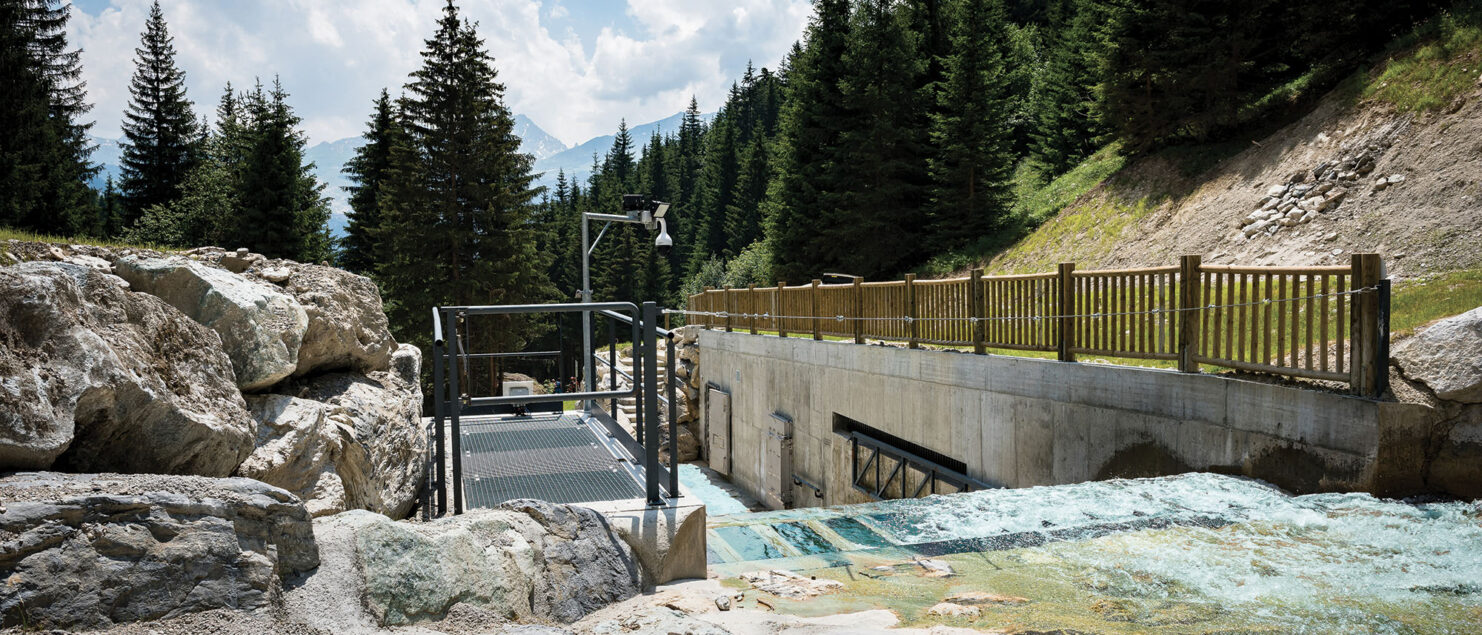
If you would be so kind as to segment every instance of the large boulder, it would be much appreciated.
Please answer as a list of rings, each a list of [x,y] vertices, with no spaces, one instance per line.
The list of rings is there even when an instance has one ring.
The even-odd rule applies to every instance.
[[[238,470],[238,474],[282,487],[302,497],[313,516],[321,516],[359,508],[398,518],[406,517],[415,503],[422,479],[426,440],[421,428],[420,353],[415,346],[402,345],[395,355],[391,371],[368,374],[331,373],[284,385],[293,395],[272,394],[248,396],[252,414],[259,424],[256,448]]]
[[[270,281],[286,273],[288,278],[282,280],[283,289],[303,306],[307,313],[308,325],[299,351],[295,376],[335,370],[353,370],[362,373],[387,370],[397,346],[390,332],[377,285],[367,278],[332,267],[277,261],[274,265],[260,270],[256,274]]]
[[[1469,403],[1482,403],[1482,306],[1468,312],[1439,321],[1424,329],[1414,336],[1396,345],[1392,356],[1405,377],[1425,384],[1441,399]]]
[[[336,559],[354,563],[358,584],[350,585],[363,593],[359,603],[379,626],[389,626],[442,618],[457,604],[471,605],[512,620],[572,622],[611,603],[636,595],[640,590],[640,567],[626,543],[592,510],[537,501],[512,501],[497,509],[476,511],[423,524],[393,522],[385,517],[356,510],[318,521],[316,532],[349,532],[354,539],[335,542],[355,551],[354,557]]]
[[[0,269],[0,470],[64,468],[69,471],[104,471],[228,475],[251,450],[254,425],[236,388],[232,368],[217,335],[156,297],[128,292],[117,278],[80,265],[55,262],[29,262]]]
[[[154,258],[127,256],[115,262],[115,271],[135,289],[159,297],[191,318],[217,332],[234,368],[238,387],[245,391],[257,391],[271,386],[290,376],[298,367],[298,355],[308,324],[308,316],[303,306],[271,285],[252,281],[228,271],[180,257]]]
[[[311,521],[303,506],[290,493],[253,480],[149,475],[71,475],[52,473],[22,473],[0,478],[0,537],[0,589],[0,626],[24,626],[28,628],[94,628],[217,608],[252,609],[266,606],[281,593],[282,579],[314,569],[320,564]]]

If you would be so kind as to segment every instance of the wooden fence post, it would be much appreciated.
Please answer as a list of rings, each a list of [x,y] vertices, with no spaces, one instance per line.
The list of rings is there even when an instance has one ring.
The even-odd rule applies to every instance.
[[[1382,263],[1378,254],[1354,254],[1351,258],[1353,290],[1367,290],[1353,296],[1351,320],[1353,324],[1350,331],[1353,360],[1350,370],[1350,382],[1352,391],[1359,395],[1372,396],[1379,385],[1378,373],[1387,371],[1388,360],[1378,360],[1379,300],[1377,286],[1382,276]]]
[[[715,311],[711,292],[715,289],[707,285],[700,296],[702,300],[701,304],[702,306],[701,311],[712,313]],[[703,328],[707,330],[714,326],[715,319],[713,315],[707,315],[703,317]]]
[[[1075,345],[1075,328],[1076,318],[1070,317],[1076,315],[1073,275],[1076,264],[1072,263],[1060,263],[1058,267],[1058,284],[1059,310],[1057,351],[1059,361],[1068,362],[1076,361],[1071,350]]]
[[[818,298],[819,288],[821,281],[817,279],[812,279],[810,287],[810,309],[812,337],[815,341],[823,340],[820,329]]]
[[[919,348],[918,337],[919,333],[917,323],[914,319],[917,315],[915,291],[914,287],[916,274],[907,272],[904,277],[905,303],[905,317],[914,318],[907,323],[908,331],[908,347],[912,349]]]
[[[749,316],[749,333],[753,335],[757,335],[757,327],[756,300],[757,296],[756,291],[756,285],[753,283],[748,285],[747,292],[747,303]]]
[[[864,306],[863,297],[862,278],[856,276],[853,280],[853,294],[854,318],[864,318]],[[856,344],[864,344],[864,321],[861,319],[854,319],[854,336]]]
[[[785,320],[781,316],[787,312],[784,309],[786,282],[779,280],[773,292],[773,320],[780,337],[787,338],[787,333]]]
[[[733,319],[732,315],[734,311],[734,303],[732,289],[731,285],[725,285],[723,295],[723,301],[725,317],[724,328],[728,333],[733,331]]]
[[[972,325],[972,337],[975,354],[986,354],[986,334],[987,326],[985,322],[986,313],[981,280],[984,271],[980,268],[972,268],[969,274],[969,305],[968,316],[979,320]]]
[[[1198,331],[1200,322],[1202,287],[1200,268],[1202,259],[1201,255],[1186,255],[1181,257],[1180,265],[1179,322],[1179,368],[1180,372],[1195,373],[1199,372],[1199,365],[1195,358],[1199,353],[1200,335]]]

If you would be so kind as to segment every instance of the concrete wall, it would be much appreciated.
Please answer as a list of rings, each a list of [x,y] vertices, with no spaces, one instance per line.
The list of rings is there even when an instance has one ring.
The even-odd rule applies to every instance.
[[[1226,378],[1159,370],[999,356],[920,350],[707,331],[700,335],[701,378],[732,395],[732,481],[759,498],[763,444],[771,413],[777,412],[794,420],[794,473],[826,491],[822,500],[800,487],[793,494],[797,506],[862,502],[869,498],[852,487],[848,439],[833,430],[835,413],[964,462],[970,476],[993,485],[1012,487],[1063,484],[1103,478],[1149,476],[1187,471],[1211,471],[1259,477],[1296,492],[1361,490],[1387,496],[1422,490],[1429,407],[1379,402],[1334,393]]]

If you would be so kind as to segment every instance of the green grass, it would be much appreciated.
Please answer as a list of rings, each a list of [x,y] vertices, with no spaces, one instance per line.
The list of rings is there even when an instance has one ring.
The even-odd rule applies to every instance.
[[[1459,96],[1473,89],[1482,70],[1482,10],[1471,8],[1441,14],[1398,42],[1395,48],[1403,50],[1389,59],[1364,89],[1364,96],[1392,104],[1402,112],[1435,110],[1447,107]]]
[[[1455,271],[1405,282],[1393,290],[1391,302],[1391,332],[1398,335],[1410,334],[1417,328],[1439,319],[1465,312],[1482,305],[1482,269]]]
[[[90,237],[66,237],[38,234],[4,227],[0,227],[0,242],[15,240],[26,242],[43,242],[64,245],[76,244],[115,248],[149,249],[160,251],[181,251],[174,248],[143,244],[135,244]]]
[[[1016,170],[1011,184],[1014,200],[1007,229],[982,238],[976,244],[935,256],[915,272],[924,277],[946,277],[986,263],[990,258],[1027,236],[1070,204],[1123,167],[1126,160],[1121,156],[1119,144],[1111,144],[1101,149],[1069,172],[1046,183],[1041,167],[1029,161],[1022,162]]]

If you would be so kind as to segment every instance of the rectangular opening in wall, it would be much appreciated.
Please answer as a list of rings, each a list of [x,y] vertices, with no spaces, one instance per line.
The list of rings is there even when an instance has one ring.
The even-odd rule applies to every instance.
[[[832,423],[833,430],[836,434],[849,435],[856,433],[869,437],[880,444],[904,451],[933,462],[952,471],[966,474],[967,465],[962,461],[882,431],[834,412]]]

